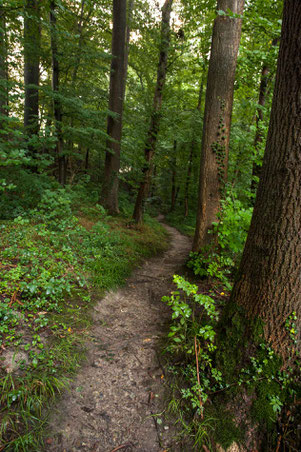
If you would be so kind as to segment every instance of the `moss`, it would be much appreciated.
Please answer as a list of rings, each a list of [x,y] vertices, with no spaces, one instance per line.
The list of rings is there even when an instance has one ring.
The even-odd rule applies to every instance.
[[[287,407],[281,412],[284,417],[288,407],[294,405],[294,399],[300,391],[300,383],[295,374],[293,367],[283,370],[283,361],[264,340],[263,328],[265,324],[259,319],[251,320],[246,317],[244,309],[236,305],[230,301],[224,310],[220,324],[217,339],[216,366],[222,373],[227,383],[231,385],[231,388],[224,397],[224,405],[232,407],[233,396],[239,397],[240,392],[246,390],[250,397],[250,407],[246,413],[253,425],[258,425],[258,432],[262,438],[261,450],[272,450],[277,441],[277,426],[282,425],[277,422],[282,407]],[[224,422],[220,416],[218,423],[222,429]],[[232,432],[229,437],[233,437]],[[223,444],[224,448],[228,444]],[[238,385],[239,381],[243,384]]]
[[[210,429],[210,438],[226,449],[234,442],[242,444],[249,450],[250,444],[260,443],[260,450],[265,451],[275,450],[278,432],[283,437],[297,431],[295,416],[293,412],[294,400],[300,400],[300,386],[299,377],[293,369],[283,370],[283,361],[264,340],[264,323],[259,319],[249,319],[244,309],[230,301],[224,308],[216,337],[216,344],[215,358],[212,364],[223,376],[223,385],[222,389],[211,388],[211,394],[209,393],[210,405],[206,404],[204,411],[205,419],[214,424],[214,428]],[[278,421],[279,413],[283,418]],[[292,429],[288,430],[289,422]]]
[[[225,449],[229,447],[233,442],[241,443],[243,441],[244,433],[235,423],[234,417],[232,413],[225,409],[223,403],[222,405],[219,400],[205,410],[205,419],[214,419],[214,427],[212,435],[214,442],[220,445]]]

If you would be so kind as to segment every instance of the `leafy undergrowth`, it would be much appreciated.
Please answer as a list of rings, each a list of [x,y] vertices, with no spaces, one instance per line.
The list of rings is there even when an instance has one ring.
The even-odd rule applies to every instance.
[[[187,445],[186,450],[226,450],[234,442],[243,446],[243,450],[255,450],[260,443],[260,450],[267,451],[282,450],[295,451],[300,450],[301,439],[299,434],[301,417],[300,400],[301,395],[300,378],[301,360],[296,350],[296,313],[292,313],[285,322],[285,327],[291,336],[290,365],[285,367],[281,359],[264,339],[262,323],[258,320],[251,323],[242,310],[230,303],[228,289],[223,289],[219,280],[203,280],[198,286],[175,274],[174,279],[177,289],[161,300],[171,306],[172,314],[171,323],[164,347],[170,394],[168,413],[172,414],[181,427],[180,437]],[[250,330],[250,337],[244,333]]]
[[[183,212],[175,211],[176,212],[171,212],[167,214],[166,213],[165,220],[168,224],[176,228],[182,233],[190,237],[193,237],[195,230],[195,221],[196,216],[195,212],[190,213],[187,217],[184,217]]]
[[[84,356],[84,341],[90,325],[89,311],[92,305],[106,290],[121,285],[134,267],[141,259],[166,249],[167,237],[165,231],[155,220],[147,218],[144,226],[138,230],[130,225],[126,217],[109,218],[100,205],[83,209],[74,216],[71,209],[71,202],[64,192],[47,191],[39,204],[29,215],[1,223],[0,302],[0,450],[13,451],[28,451],[41,450],[43,432],[47,418],[47,404],[68,384],[68,380],[77,369]]]

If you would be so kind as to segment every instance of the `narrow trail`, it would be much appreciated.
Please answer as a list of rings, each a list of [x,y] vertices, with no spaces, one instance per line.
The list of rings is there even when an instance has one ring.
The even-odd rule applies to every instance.
[[[69,392],[65,394],[53,414],[51,421],[52,432],[47,451],[52,452],[103,452],[122,451],[157,452],[171,446],[170,450],[174,451],[179,450],[175,444],[173,426],[159,423],[155,415],[164,409],[164,370],[161,366],[158,351],[158,341],[163,336],[170,314],[167,306],[162,303],[161,297],[170,292],[173,274],[184,264],[190,249],[190,240],[171,227],[164,225],[171,237],[170,247],[163,256],[149,259],[129,279],[125,287],[115,292],[110,292],[95,306],[93,314],[94,325],[91,331],[91,341],[87,344],[88,352],[87,359],[73,383]]]

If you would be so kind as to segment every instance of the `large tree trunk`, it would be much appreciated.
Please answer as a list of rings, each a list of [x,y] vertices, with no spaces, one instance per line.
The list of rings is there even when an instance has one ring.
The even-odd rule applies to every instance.
[[[241,31],[242,19],[222,15],[218,15],[214,22],[207,84],[201,156],[198,207],[196,227],[193,245],[193,250],[198,251],[212,240],[212,234],[208,234],[213,222],[217,221],[217,217],[220,207],[220,201],[227,176],[228,155],[231,119],[235,74]],[[243,12],[244,0],[218,0],[217,10],[230,11],[241,16]]]
[[[170,17],[173,0],[165,0],[162,10],[161,35],[161,44],[158,68],[157,73],[157,80],[153,102],[153,107],[150,126],[148,132],[144,151],[145,157],[145,164],[142,171],[142,180],[140,184],[136,200],[133,216],[134,221],[138,224],[141,224],[143,220],[143,204],[148,194],[151,180],[152,167],[151,163],[155,152],[156,145],[160,122],[160,115],[162,103],[163,91],[166,78],[168,53],[170,38]]]
[[[8,112],[7,107],[8,107],[7,84],[7,62],[6,55],[7,57],[6,40],[5,32],[6,28],[5,15],[3,6],[0,5],[0,116],[7,116]],[[3,120],[4,119],[0,119],[0,128],[2,128]]]
[[[252,318],[260,317],[264,322],[265,337],[284,357],[288,352],[288,334],[285,328],[285,321],[292,312],[296,312],[300,340],[301,322],[301,280],[300,276],[301,260],[301,195],[300,191],[301,169],[301,67],[300,51],[301,2],[297,0],[285,0],[284,5],[284,12],[277,71],[268,135],[263,164],[252,220],[237,279],[232,292],[232,300],[245,308],[247,315]]]
[[[24,75],[25,91],[24,114],[24,124],[25,130],[29,138],[34,135],[38,134],[39,130],[39,95],[38,91],[40,70],[39,68],[40,58],[40,40],[41,36],[40,17],[40,0],[26,0],[25,4],[24,25]],[[30,145],[30,151],[33,155],[36,150]]]
[[[126,70],[125,63],[126,19],[126,0],[113,0],[113,24],[112,47],[112,57],[110,81],[110,87],[109,110],[117,115],[113,117],[108,115],[107,128],[107,133],[109,137],[106,144],[107,149],[106,153],[104,173],[101,196],[101,201],[104,206],[111,214],[115,214],[119,212],[118,203],[118,196],[119,180],[118,176],[120,167],[120,155],[122,132],[122,121],[123,105],[125,89],[125,80]]]
[[[58,97],[59,91],[60,75],[60,71],[58,57],[57,29],[56,8],[56,0],[50,0],[50,13],[51,35],[52,68],[52,79],[53,101],[53,111],[54,115],[56,132],[57,136],[56,147],[56,153],[58,161],[58,180],[60,184],[64,186],[66,182],[67,164],[65,155],[62,154],[63,150],[62,125],[62,108],[61,103]]]

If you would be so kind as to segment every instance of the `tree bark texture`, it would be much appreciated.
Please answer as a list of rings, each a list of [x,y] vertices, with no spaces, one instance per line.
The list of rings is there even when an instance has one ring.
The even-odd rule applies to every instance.
[[[232,298],[234,302],[245,307],[246,312],[251,318],[258,317],[264,321],[265,338],[270,341],[275,349],[284,356],[287,354],[289,341],[285,327],[285,321],[292,311],[296,311],[300,340],[301,318],[301,192],[300,188],[301,172],[301,17],[301,2],[297,0],[285,0],[284,5],[284,12],[280,47],[269,129],[260,180],[252,220],[237,279],[232,292]]]
[[[119,180],[118,176],[120,167],[120,155],[122,132],[122,118],[125,87],[124,89],[126,70],[125,64],[126,24],[126,0],[113,0],[113,23],[112,46],[112,56],[110,82],[109,110],[114,113],[114,117],[109,114],[107,122],[107,133],[109,137],[106,144],[107,149],[105,159],[105,164],[101,196],[101,201],[104,206],[111,214],[115,214],[119,212],[118,203],[118,196]]]
[[[56,8],[56,0],[50,0],[50,14],[51,36],[52,69],[52,79],[53,101],[53,111],[55,122],[55,126],[57,138],[56,145],[56,152],[58,163],[58,181],[63,187],[66,183],[67,164],[65,155],[62,154],[63,150],[62,123],[62,109],[61,102],[58,96],[59,92],[60,78],[60,71],[58,57],[57,27]]]
[[[40,62],[40,41],[41,37],[40,12],[39,0],[26,0],[25,4],[24,27],[24,75],[25,91],[24,114],[24,127],[28,136],[36,135],[39,131],[39,94],[38,90],[40,70],[39,66]],[[31,152],[34,153],[35,149],[31,148]]]
[[[165,0],[162,10],[161,35],[160,53],[157,74],[157,81],[153,101],[153,105],[151,117],[151,121],[147,136],[144,152],[145,156],[145,164],[142,171],[142,180],[140,184],[136,200],[133,216],[134,221],[138,224],[141,224],[143,220],[143,205],[149,191],[151,180],[152,166],[151,164],[155,151],[160,122],[160,117],[164,87],[166,78],[168,54],[170,39],[170,19],[172,4],[172,0]]]
[[[242,19],[218,15],[214,22],[206,94],[201,156],[198,206],[196,228],[193,245],[193,251],[200,251],[202,247],[208,244],[212,238],[212,234],[208,234],[213,222],[217,221],[217,217],[220,207],[220,201],[227,175],[229,143],[235,73],[241,33]],[[233,13],[242,15],[244,6],[244,0],[218,0],[217,9],[227,12],[228,8]]]

